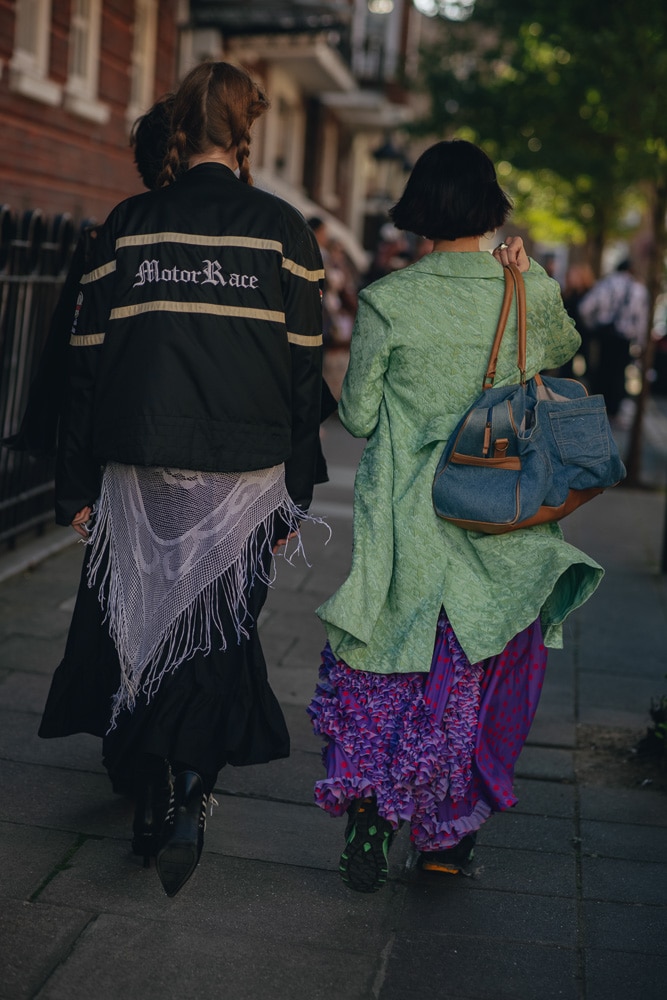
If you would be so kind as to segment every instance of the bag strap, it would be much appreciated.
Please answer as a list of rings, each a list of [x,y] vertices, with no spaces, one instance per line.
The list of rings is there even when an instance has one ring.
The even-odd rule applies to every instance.
[[[521,273],[514,264],[509,264],[504,267],[505,290],[500,315],[482,388],[486,390],[492,388],[494,384],[499,353],[506,325],[513,299],[516,297],[518,340],[517,359],[517,364],[520,376],[520,385],[526,385],[526,304],[525,287]]]

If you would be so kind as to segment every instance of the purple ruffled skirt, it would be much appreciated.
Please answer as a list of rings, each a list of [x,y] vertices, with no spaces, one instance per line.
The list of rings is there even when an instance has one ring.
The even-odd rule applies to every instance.
[[[328,776],[315,784],[316,804],[336,816],[343,814],[353,799],[375,795],[380,813],[396,828],[402,820],[410,823],[412,844],[419,850],[445,850],[479,828],[492,812],[509,809],[517,801],[513,791],[513,769],[529,732],[539,700],[547,657],[538,620],[514,637],[500,654],[472,665],[468,661],[443,610],[439,617],[430,673],[383,674],[354,670],[334,657],[328,642],[323,651],[319,682],[309,710],[315,732],[325,738],[323,758]]]

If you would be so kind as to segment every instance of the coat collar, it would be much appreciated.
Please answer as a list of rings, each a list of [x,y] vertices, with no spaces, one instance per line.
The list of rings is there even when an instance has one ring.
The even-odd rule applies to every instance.
[[[495,278],[502,277],[503,273],[502,265],[487,251],[458,252],[438,251],[427,254],[410,267],[420,272],[434,274],[442,276],[481,277]]]
[[[214,179],[221,182],[239,182],[236,174],[227,166],[221,163],[211,162],[204,162],[190,168],[178,177],[178,183],[197,184],[206,179]]]

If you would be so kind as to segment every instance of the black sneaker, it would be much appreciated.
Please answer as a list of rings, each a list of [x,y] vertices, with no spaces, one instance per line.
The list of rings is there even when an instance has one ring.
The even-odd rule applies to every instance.
[[[470,866],[474,858],[474,848],[476,840],[476,834],[470,834],[463,837],[461,841],[452,848],[436,851],[422,851],[419,856],[418,867],[425,871],[449,874],[455,874],[471,875]]]
[[[363,798],[355,801],[348,809],[349,817],[345,835],[346,841],[345,848],[341,856],[339,869],[344,882],[353,890],[368,893],[377,891],[386,883],[388,875],[388,854],[393,838],[394,831],[389,821],[379,815],[375,798]]]

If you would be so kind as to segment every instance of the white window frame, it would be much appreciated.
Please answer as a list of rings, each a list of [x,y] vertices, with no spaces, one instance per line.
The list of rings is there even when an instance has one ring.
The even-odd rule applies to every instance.
[[[102,13],[102,0],[71,0],[71,13],[69,47],[69,63],[68,78],[65,87],[65,107],[72,113],[89,120],[102,124],[108,122],[110,115],[110,107],[98,100],[98,90]]]
[[[266,116],[263,163],[266,170],[286,182],[298,188],[302,187],[302,180],[305,139],[305,116],[299,90],[287,74],[273,66],[269,76],[267,91],[271,96],[272,112]]]
[[[130,71],[130,97],[126,114],[128,122],[132,124],[136,119],[150,108],[154,101],[156,53],[157,46],[158,6],[157,0],[135,0],[135,17],[133,29],[133,44]]]
[[[336,187],[339,152],[339,126],[335,121],[327,120],[323,127],[321,161],[320,200],[325,208],[333,212],[340,206],[340,198]]]
[[[51,34],[51,0],[17,0],[15,8],[15,27],[14,50],[9,66],[9,82],[11,91],[55,107],[61,102],[62,88],[48,77]]]

